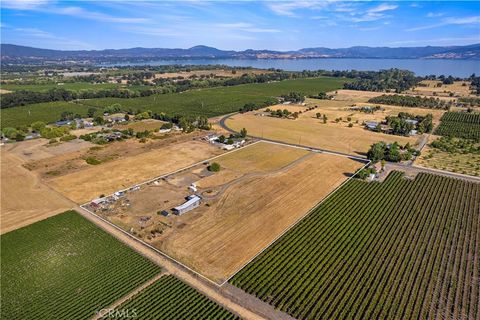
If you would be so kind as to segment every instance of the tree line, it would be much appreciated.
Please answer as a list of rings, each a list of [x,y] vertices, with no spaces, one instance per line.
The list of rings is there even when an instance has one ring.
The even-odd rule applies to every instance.
[[[396,95],[398,94],[390,95],[384,95],[386,94],[380,96],[369,99],[368,102],[378,104],[396,105],[400,106],[409,107],[425,108],[436,109],[442,109],[447,110],[453,105],[453,101],[448,101],[442,100],[438,98],[428,97],[412,96]]]

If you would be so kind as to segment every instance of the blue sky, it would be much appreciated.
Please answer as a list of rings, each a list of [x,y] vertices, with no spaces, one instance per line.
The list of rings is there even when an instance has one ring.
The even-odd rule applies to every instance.
[[[291,50],[309,47],[325,47],[336,48],[360,45],[379,46],[467,45],[480,42],[480,1],[415,1],[253,1],[95,1],[1,0],[1,42],[53,49],[93,49],[143,47],[187,48],[199,44],[225,49],[240,50],[251,48],[256,49]]]

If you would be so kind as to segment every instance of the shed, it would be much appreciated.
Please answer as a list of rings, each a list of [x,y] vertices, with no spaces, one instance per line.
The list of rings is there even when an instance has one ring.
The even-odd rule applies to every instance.
[[[377,128],[379,124],[378,122],[372,121],[367,121],[366,120],[365,125],[368,129],[373,130]]]
[[[190,195],[192,196],[187,197],[187,201],[181,205],[174,208],[173,207],[173,212],[178,215],[181,215],[195,208],[199,207],[201,198],[199,196],[195,195]]]

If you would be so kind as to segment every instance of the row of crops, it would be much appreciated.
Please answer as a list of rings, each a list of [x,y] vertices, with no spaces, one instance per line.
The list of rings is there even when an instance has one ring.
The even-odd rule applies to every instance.
[[[96,311],[106,307],[161,272],[159,267],[121,243],[112,236],[97,227],[74,211],[70,211],[5,234],[0,237],[1,245],[1,319],[86,319],[92,317]]]
[[[120,306],[113,312],[109,315],[105,316],[106,319],[123,315],[135,316],[135,319],[217,319],[239,319],[239,318],[178,279],[171,275],[166,275]]]
[[[299,319],[480,319],[480,184],[468,181],[421,173],[413,180],[405,179],[401,173],[393,171],[383,183],[351,180],[328,199],[306,218],[233,278],[231,283]]]
[[[455,137],[460,138],[480,140],[480,113],[473,113],[451,112],[446,112],[441,119],[441,123],[435,131],[435,134],[445,136]]]

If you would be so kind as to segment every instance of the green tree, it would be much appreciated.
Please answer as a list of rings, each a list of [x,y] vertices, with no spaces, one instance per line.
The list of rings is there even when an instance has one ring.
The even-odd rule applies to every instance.
[[[246,138],[247,134],[247,132],[246,128],[242,128],[240,131],[240,135],[242,138]]]
[[[212,172],[219,172],[221,169],[221,167],[219,163],[215,162],[212,163],[212,164],[208,166],[208,170]]]
[[[40,132],[44,127],[45,129],[46,125],[44,122],[41,121],[37,121],[31,124],[32,131],[33,129],[36,132]]]
[[[96,110],[96,108],[90,107],[87,112],[87,116],[91,118],[93,118],[95,114]]]
[[[385,158],[385,155],[387,147],[385,143],[383,142],[380,142],[372,144],[367,154],[368,159],[372,160],[373,162],[377,162]]]

